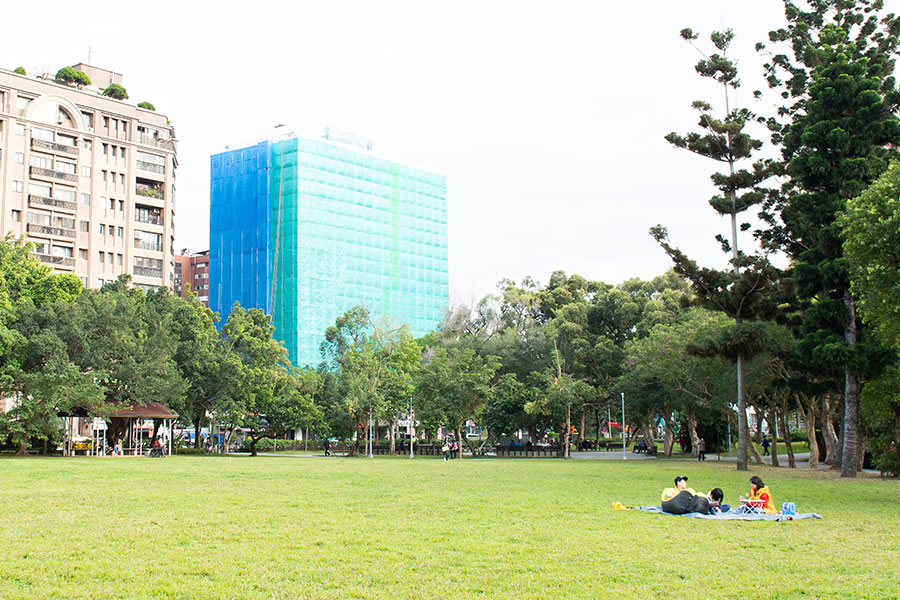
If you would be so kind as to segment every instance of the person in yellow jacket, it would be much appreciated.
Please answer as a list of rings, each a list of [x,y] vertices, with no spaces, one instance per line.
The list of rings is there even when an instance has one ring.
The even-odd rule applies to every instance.
[[[763,503],[763,511],[767,514],[777,514],[773,500],[769,489],[757,475],[750,478],[751,490],[748,500],[761,500]]]
[[[665,488],[662,493],[661,498],[662,502],[661,507],[664,512],[675,514],[683,514],[691,512],[699,512],[703,514],[707,514],[709,510],[709,503],[706,494],[697,492],[691,488],[687,487],[687,476],[677,476],[674,481],[676,488]]]

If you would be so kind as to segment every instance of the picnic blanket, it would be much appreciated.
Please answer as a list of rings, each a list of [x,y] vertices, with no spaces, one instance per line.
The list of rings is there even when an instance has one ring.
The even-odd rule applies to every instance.
[[[817,513],[800,513],[793,515],[769,514],[756,514],[742,513],[737,510],[731,510],[727,512],[714,514],[690,513],[680,515],[664,512],[660,506],[640,506],[636,507],[628,507],[631,509],[654,513],[659,513],[674,516],[681,516],[695,518],[717,520],[767,521],[781,521],[807,519],[811,518],[820,519],[824,518]]]

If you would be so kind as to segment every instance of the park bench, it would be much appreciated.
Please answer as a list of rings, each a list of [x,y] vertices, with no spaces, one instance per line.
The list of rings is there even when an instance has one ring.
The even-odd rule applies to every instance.
[[[495,446],[495,452],[497,457],[549,457],[556,458],[560,456],[562,451],[561,448],[551,447],[534,446],[530,448],[523,446]]]

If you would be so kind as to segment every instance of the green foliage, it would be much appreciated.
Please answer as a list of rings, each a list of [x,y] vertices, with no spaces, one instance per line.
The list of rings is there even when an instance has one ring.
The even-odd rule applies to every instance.
[[[83,71],[77,70],[72,67],[67,66],[60,69],[57,73],[55,77],[56,80],[70,85],[74,84],[80,88],[91,84],[91,80]]]
[[[27,73],[24,67],[19,66],[15,68],[13,72],[20,75],[27,75]]]
[[[882,341],[893,348],[900,348],[900,257],[900,163],[894,162],[884,174],[857,197],[848,200],[845,211],[838,217],[838,223],[843,229],[844,242],[843,246],[849,265],[854,295],[859,299],[859,310],[864,322],[871,325]]]
[[[156,110],[153,104],[149,102],[145,101],[143,101],[139,103],[138,102],[137,107],[152,111]]]
[[[129,97],[125,88],[119,84],[113,83],[106,88],[102,91],[102,95],[113,98],[117,100],[125,100]]]
[[[900,42],[900,17],[883,13],[883,3],[875,0],[828,0],[812,4],[807,11],[786,0],[784,8],[789,27],[770,33],[770,41],[790,48],[774,54],[766,65],[770,87],[780,89],[785,103],[768,123],[774,142],[781,145],[783,162],[775,168],[789,177],[781,194],[770,199],[764,213],[770,226],[763,236],[766,241],[783,249],[792,259],[791,275],[799,300],[794,320],[800,339],[797,351],[812,367],[824,373],[838,366],[845,372],[842,454],[856,455],[860,376],[873,377],[891,361],[892,354],[868,336],[857,320],[855,300],[850,292],[850,265],[845,254],[843,228],[838,218],[849,200],[863,193],[886,169],[900,142],[900,96],[893,73]],[[842,461],[842,473],[850,478],[856,474],[856,460]]]

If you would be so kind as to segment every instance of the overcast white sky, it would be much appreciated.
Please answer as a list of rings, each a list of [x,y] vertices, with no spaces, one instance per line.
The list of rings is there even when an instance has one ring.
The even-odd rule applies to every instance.
[[[668,131],[689,129],[697,122],[689,102],[703,98],[721,104],[720,90],[699,80],[692,69],[699,55],[679,38],[678,31],[687,25],[707,36],[712,29],[732,26],[737,34],[733,53],[742,66],[743,99],[753,108],[751,91],[763,86],[754,44],[784,22],[782,0],[657,0],[637,2],[358,0],[219,2],[52,2],[6,3],[0,49],[3,67],[50,71],[91,58],[92,64],[121,72],[132,102],[150,101],[175,124],[179,146],[176,244],[198,250],[208,248],[209,156],[225,148],[263,139],[274,124],[286,123],[301,132],[328,125],[372,139],[376,151],[445,173],[448,177],[451,293],[456,301],[468,301],[493,290],[499,278],[531,276],[543,283],[556,268],[614,284],[630,277],[652,278],[671,264],[646,231],[658,222],[669,227],[672,241],[705,263],[725,264],[713,235],[727,232],[727,223],[709,208],[711,162],[672,148],[662,138]]]

